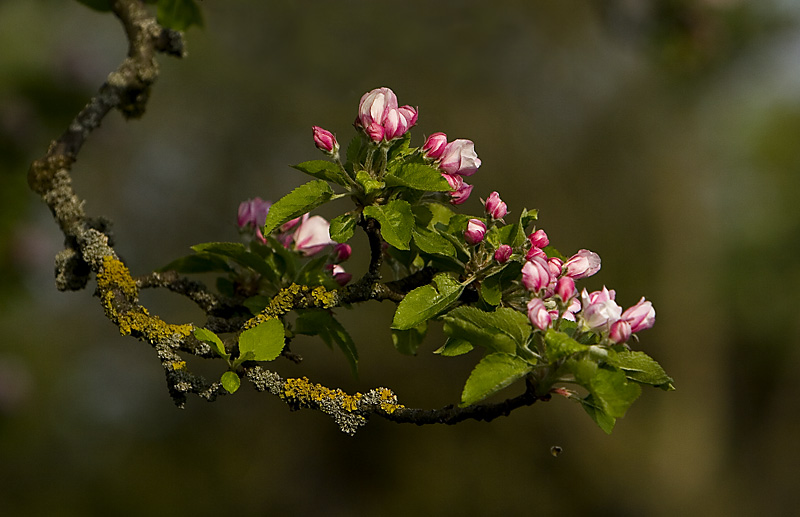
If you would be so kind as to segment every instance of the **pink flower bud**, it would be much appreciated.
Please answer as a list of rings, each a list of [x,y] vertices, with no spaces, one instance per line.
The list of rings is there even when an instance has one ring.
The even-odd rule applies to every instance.
[[[396,95],[387,87],[372,90],[363,95],[359,104],[359,112],[356,121],[356,126],[365,131],[372,141],[377,142],[384,140],[390,140],[401,137],[416,123],[418,114],[416,109],[407,105],[399,107]]]
[[[522,284],[530,291],[536,293],[547,287],[551,279],[549,268],[545,260],[538,256],[532,258],[525,263],[522,269]]]
[[[529,241],[530,241],[532,246],[539,248],[543,248],[548,246],[550,242],[544,230],[540,229],[528,236]]]
[[[562,269],[563,265],[563,261],[557,257],[551,257],[547,259],[547,261],[550,268],[551,274],[554,278],[558,278],[561,274]]]
[[[413,124],[411,120],[416,121],[416,113],[414,109],[408,106],[405,106],[401,108],[388,110],[383,126],[384,128],[384,138],[388,141],[403,136]]]
[[[352,274],[346,272],[342,266],[337,264],[330,267],[331,273],[334,279],[338,285],[343,286],[347,284],[352,278]]]
[[[427,158],[437,160],[442,155],[447,144],[447,137],[445,133],[441,132],[437,132],[428,137],[422,147],[422,150]]]
[[[608,290],[604,287],[602,291],[596,291],[590,294],[584,289],[581,295],[583,302],[583,317],[586,324],[590,329],[599,330],[606,330],[610,329],[610,325],[620,319],[622,310],[614,301],[615,293],[613,290]]]
[[[239,205],[237,221],[239,227],[242,228],[249,226],[256,228],[260,228],[264,225],[271,203],[267,201],[263,201],[260,197],[257,197],[243,202]]]
[[[384,127],[376,122],[374,122],[365,128],[365,131],[371,140],[377,143],[384,139],[385,132]]]
[[[494,255],[494,258],[498,263],[503,264],[507,262],[512,254],[513,250],[511,246],[506,244],[501,244],[496,251]]]
[[[576,296],[577,292],[573,278],[568,277],[564,276],[559,278],[556,284],[555,292],[561,299],[565,304],[570,300]]]
[[[338,263],[346,261],[351,255],[352,251],[351,246],[345,243],[338,243],[334,246],[333,251],[334,261]]]
[[[382,87],[370,91],[364,94],[361,99],[359,104],[358,119],[362,128],[368,129],[374,123],[382,127],[388,110],[398,108],[398,104],[397,97],[390,88]]]
[[[475,173],[480,166],[481,162],[474,149],[474,142],[464,139],[458,139],[446,145],[440,160],[439,167],[448,174],[457,174],[463,176],[469,176]]]
[[[455,205],[459,205],[467,201],[472,191],[473,186],[462,182],[462,185],[454,192],[450,193],[451,199],[451,204]]]
[[[485,212],[494,219],[502,219],[507,213],[507,204],[500,199],[498,192],[495,191],[490,194],[485,202]]]
[[[622,314],[621,319],[626,321],[630,324],[631,332],[638,332],[653,327],[655,320],[655,310],[650,301],[646,301],[643,296],[637,304],[629,308]]]
[[[581,297],[585,306],[597,303],[600,303],[611,300],[611,301],[615,300],[615,290],[608,290],[605,285],[601,291],[595,291],[591,293],[588,293],[585,288],[582,290]]]
[[[316,147],[327,154],[334,155],[338,153],[339,145],[334,135],[329,131],[317,126],[312,126],[313,137]]]
[[[625,343],[630,339],[631,335],[631,326],[628,322],[623,319],[620,319],[613,323],[610,328],[609,337],[613,342],[618,343]]]
[[[532,298],[527,304],[528,317],[531,323],[540,330],[545,330],[550,327],[552,321],[552,317],[546,308],[543,301],[538,298]]]
[[[464,237],[468,244],[475,245],[479,243],[483,240],[486,233],[486,225],[481,220],[475,219],[470,219],[466,229],[464,232]]]
[[[441,175],[446,179],[451,189],[456,191],[462,188],[464,184],[463,178],[461,176],[442,173]]]
[[[406,105],[397,109],[398,123],[397,127],[394,131],[390,131],[388,127],[388,122],[385,122],[384,126],[387,133],[384,137],[388,140],[401,137],[412,127],[415,125],[418,117],[418,110],[410,106]]]
[[[529,260],[534,257],[539,257],[545,260],[548,259],[545,252],[540,248],[533,246],[528,251],[526,254],[526,260]]]
[[[565,274],[575,279],[585,278],[593,275],[601,269],[601,259],[597,254],[588,250],[582,249],[570,258],[564,265],[566,269]]]
[[[329,222],[320,216],[310,217],[305,213],[301,223],[295,231],[293,235],[296,250],[301,252],[304,256],[311,256],[317,253],[332,243],[329,233]]]

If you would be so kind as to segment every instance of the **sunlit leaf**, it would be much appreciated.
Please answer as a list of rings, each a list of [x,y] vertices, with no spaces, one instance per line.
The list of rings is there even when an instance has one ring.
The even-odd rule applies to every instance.
[[[484,357],[475,367],[469,377],[463,389],[461,400],[461,406],[467,406],[478,402],[522,378],[532,370],[533,366],[526,361],[516,356],[503,353],[493,353]]]
[[[230,371],[226,371],[221,378],[221,384],[225,390],[232,394],[236,392],[239,388],[241,383],[240,377],[234,372]]]
[[[458,299],[465,287],[447,274],[440,274],[433,278],[434,283],[419,287],[409,292],[399,304],[395,313],[392,325],[392,329],[407,330],[415,327],[442,312]]]
[[[194,337],[200,341],[209,344],[214,351],[221,357],[225,358],[228,357],[224,345],[218,336],[212,331],[199,327],[195,327],[193,331]]]
[[[333,195],[333,191],[327,182],[323,180],[315,180],[298,187],[272,205],[267,215],[263,231],[266,236],[282,224],[306,213],[330,200]]]
[[[473,350],[474,348],[472,344],[466,340],[460,339],[448,338],[444,345],[433,352],[433,353],[447,357],[453,357],[465,354]]]
[[[566,356],[579,352],[588,350],[590,346],[579,343],[564,332],[557,331],[551,328],[547,330],[545,336],[546,352],[548,360],[552,362]]]
[[[380,232],[385,241],[392,246],[402,250],[408,250],[411,237],[412,236],[411,229],[414,223],[414,218],[409,203],[403,200],[395,200],[385,205],[370,206],[364,207],[364,215],[376,219],[380,224]]]
[[[340,243],[345,243],[353,236],[358,219],[358,212],[348,212],[333,219],[330,225],[330,236],[333,241]]]
[[[312,160],[293,165],[292,167],[314,177],[344,186],[348,186],[349,183],[344,173],[338,164],[325,160]]]
[[[492,312],[487,312],[471,306],[460,306],[445,314],[442,318],[445,323],[443,329],[446,334],[452,338],[467,340],[474,345],[479,345],[494,351],[503,352],[513,354],[518,346],[525,345],[531,332],[531,326],[526,315],[509,308],[502,308]]]
[[[452,190],[449,184],[438,169],[429,165],[414,163],[400,165],[385,175],[384,180],[387,186],[399,186],[412,188],[418,190],[427,191],[448,192]]]
[[[265,321],[254,327],[244,331],[239,337],[239,349],[241,354],[252,352],[252,360],[257,361],[269,361],[273,360],[279,356],[285,345],[284,328],[280,320],[273,318]]]
[[[668,391],[674,390],[674,380],[668,376],[660,364],[643,352],[626,350],[616,353],[609,357],[608,363],[623,370],[628,379],[644,384],[660,387]]]

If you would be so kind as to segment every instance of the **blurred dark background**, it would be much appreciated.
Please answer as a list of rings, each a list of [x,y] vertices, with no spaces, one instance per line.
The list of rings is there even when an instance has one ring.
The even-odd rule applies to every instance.
[[[53,282],[53,259],[63,240],[45,205],[26,188],[25,173],[126,54],[119,22],[70,0],[0,1],[0,514],[7,515],[177,514],[476,515],[522,514],[695,515],[790,514],[797,503],[796,476],[800,460],[798,407],[800,243],[800,4],[786,1],[686,0],[321,2],[204,0],[205,28],[188,31],[188,59],[160,58],[162,72],[143,120],[126,123],[114,112],[86,144],[74,169],[75,187],[90,214],[113,218],[119,251],[136,275],[161,267],[200,241],[237,240],[236,211],[239,201],[256,196],[275,200],[307,179],[287,165],[320,157],[311,140],[311,125],[321,125],[349,141],[360,95],[375,87],[390,86],[402,103],[420,107],[413,143],[436,131],[473,140],[484,165],[472,179],[476,188],[464,211],[480,212],[479,198],[497,189],[515,214],[523,207],[540,209],[539,225],[564,254],[585,247],[601,254],[604,269],[583,285],[615,288],[624,307],[646,295],[658,312],[656,328],[643,333],[640,348],[661,362],[676,381],[677,392],[646,391],[608,437],[575,405],[561,399],[527,408],[492,423],[467,422],[453,427],[395,425],[376,418],[351,439],[319,412],[290,412],[280,401],[249,389],[211,404],[193,398],[182,412],[171,404],[158,361],[148,345],[120,336],[90,292],[58,293]],[[429,353],[442,343],[431,334],[415,359],[395,353],[387,331],[393,308],[387,303],[340,315],[359,345],[361,378],[354,381],[342,355],[311,339],[294,346],[306,358],[302,366],[278,362],[275,370],[356,392],[385,384],[410,406],[433,407],[455,402],[477,356],[450,360]],[[203,315],[188,303],[164,293],[143,292],[143,302],[170,321],[203,323]],[[192,366],[217,376],[221,365],[193,362]],[[357,274],[364,262],[354,258],[346,267]],[[556,458],[549,454],[555,444],[565,451]],[[344,205],[322,210],[330,218]]]

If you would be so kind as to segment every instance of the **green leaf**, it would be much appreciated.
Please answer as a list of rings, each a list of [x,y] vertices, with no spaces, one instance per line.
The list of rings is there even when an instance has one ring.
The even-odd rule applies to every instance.
[[[226,257],[231,259],[238,263],[271,279],[275,279],[275,272],[261,256],[247,249],[245,245],[240,243],[220,242],[212,242],[194,245],[190,248],[198,253],[216,255]]]
[[[194,25],[201,27],[203,26],[203,18],[199,7],[194,0],[158,0],[157,19],[158,23],[164,27],[175,30],[184,31]]]
[[[334,192],[325,180],[315,180],[298,187],[272,205],[267,215],[263,231],[264,235],[269,235],[275,229],[282,224],[306,213],[330,200]]]
[[[430,230],[421,226],[416,226],[412,228],[412,235],[414,243],[420,250],[426,253],[443,255],[448,257],[455,258],[456,254],[455,248],[449,240],[441,236],[437,230]]]
[[[425,222],[428,228],[432,229],[439,223],[445,226],[448,226],[450,220],[455,214],[449,206],[437,203],[429,203],[419,207],[424,208],[431,214],[429,220]],[[420,217],[415,211],[415,214],[422,225],[422,220],[418,218]]]
[[[641,392],[640,386],[636,383],[628,382],[624,372],[617,370],[612,370],[604,368],[598,368],[597,372],[591,380],[590,384],[587,388],[603,409],[610,416],[616,418],[620,418],[624,416],[627,410],[633,402],[637,399]]]
[[[391,163],[395,160],[411,153],[410,146],[411,132],[406,132],[400,139],[396,139],[389,149],[387,155],[389,163]]]
[[[226,371],[221,378],[221,384],[225,390],[232,394],[236,392],[239,388],[241,383],[240,377],[234,372],[230,371]]]
[[[553,362],[563,357],[579,352],[588,350],[589,346],[579,343],[564,332],[556,331],[551,328],[545,334],[546,354],[549,361]]]
[[[198,253],[193,255],[189,255],[175,260],[158,270],[159,272],[170,271],[175,271],[182,274],[191,274],[211,272],[228,272],[232,270],[225,259],[213,254],[205,253]]]
[[[376,219],[380,224],[380,232],[386,242],[392,246],[402,250],[408,250],[411,237],[412,236],[411,229],[414,223],[414,218],[409,203],[403,200],[395,200],[385,205],[370,206],[364,207],[364,215]]]
[[[625,350],[615,354],[611,354],[607,362],[612,365],[623,370],[627,378],[636,382],[662,388],[667,391],[674,390],[673,379],[668,376],[660,364],[643,352]]]
[[[273,360],[279,356],[285,345],[284,330],[283,325],[279,319],[273,318],[263,322],[256,326],[241,333],[239,340],[239,350],[242,355],[252,352],[252,360],[257,361],[269,361]]]
[[[443,346],[433,352],[434,354],[438,354],[447,357],[453,357],[465,354],[469,352],[474,348],[472,344],[466,340],[460,339],[448,338]]]
[[[222,358],[227,358],[230,356],[226,352],[224,345],[218,336],[213,332],[203,328],[195,327],[193,334],[195,338],[202,342],[209,344],[214,351]]]
[[[398,305],[393,319],[392,328],[398,330],[407,330],[415,327],[444,311],[459,298],[465,286],[446,274],[440,273],[433,278],[434,283],[419,287],[406,294],[404,298]]]
[[[502,308],[494,312],[486,312],[471,306],[460,306],[442,316],[444,323],[443,330],[449,337],[466,340],[475,345],[479,345],[494,351],[514,354],[518,346],[524,346],[527,342],[531,332],[531,327],[527,317],[514,309]]]
[[[395,347],[401,354],[408,355],[416,355],[417,351],[427,332],[427,323],[423,323],[418,326],[407,330],[400,330],[392,329],[392,341]]]
[[[595,402],[594,398],[591,394],[581,400],[582,406],[586,412],[604,432],[610,435],[616,423],[616,418],[610,416]]]
[[[365,138],[361,132],[358,132],[351,140],[348,145],[346,153],[346,159],[348,163],[353,164],[358,164],[362,149],[364,146]]]
[[[358,353],[354,342],[349,334],[346,330],[330,311],[315,309],[313,310],[300,311],[300,314],[295,322],[295,332],[300,334],[313,336],[318,335],[330,348],[335,342],[344,354],[350,366],[354,377],[358,377]]]
[[[294,168],[319,179],[325,180],[343,186],[349,186],[350,184],[345,174],[338,164],[324,160],[314,160],[300,163],[292,166]]]
[[[449,184],[441,174],[441,171],[429,165],[416,163],[405,163],[392,170],[384,176],[384,180],[387,186],[398,186],[411,188],[423,191],[448,192],[452,190]]]
[[[471,373],[463,389],[461,400],[462,407],[474,404],[517,381],[522,378],[532,370],[533,366],[524,360],[516,356],[503,353],[493,353],[484,357],[476,366]]]
[[[502,300],[502,294],[504,290],[510,287],[513,280],[519,278],[522,265],[517,262],[508,262],[504,267],[497,272],[487,277],[481,282],[480,289],[480,295],[483,300],[490,305],[499,305]]]
[[[329,230],[331,239],[336,242],[341,243],[347,242],[354,234],[359,215],[357,212],[348,212],[333,219],[331,222]]]
[[[77,0],[78,2],[98,11],[110,11],[112,7],[113,0]]]
[[[572,360],[566,363],[567,370],[572,372],[577,382],[589,391],[589,395],[581,403],[587,412],[605,432],[610,433],[616,419],[623,417],[630,406],[638,397],[642,391],[640,385],[634,382],[628,382],[624,372],[612,367],[598,367],[597,363],[588,359],[584,359],[577,361]]]
[[[385,183],[376,179],[369,173],[363,170],[357,171],[355,180],[364,190],[365,194],[369,195],[375,192],[379,191],[385,187]]]

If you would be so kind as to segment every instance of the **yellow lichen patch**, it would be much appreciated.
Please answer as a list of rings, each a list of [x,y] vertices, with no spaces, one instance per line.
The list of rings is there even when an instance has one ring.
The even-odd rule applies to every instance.
[[[303,285],[294,284],[280,290],[271,300],[268,306],[260,313],[245,323],[244,329],[252,328],[267,320],[279,317],[295,309],[310,308],[329,308],[336,305],[336,292],[327,290],[321,286],[313,288]]]
[[[395,412],[396,410],[404,408],[404,406],[397,403],[398,401],[397,396],[390,390],[386,388],[378,388],[380,400],[380,405],[381,409],[387,413],[391,414]]]
[[[358,393],[350,395],[338,388],[334,390],[318,384],[313,384],[305,377],[301,378],[291,378],[286,380],[283,389],[282,398],[288,399],[292,399],[303,405],[310,406],[316,406],[327,401],[335,401],[339,403],[342,408],[349,412],[354,411],[358,409],[358,402],[362,399],[362,394]]]
[[[327,291],[323,286],[318,286],[312,290],[311,295],[315,303],[317,308],[330,308],[336,305],[336,295],[335,291]]]
[[[186,362],[184,361],[175,361],[171,363],[171,365],[173,370],[181,370],[186,368]]]
[[[135,331],[142,334],[145,338],[154,343],[160,343],[172,338],[177,334],[181,339],[188,337],[191,333],[193,328],[191,324],[185,324],[179,325],[166,323],[158,317],[149,315],[144,307],[140,307],[138,311],[134,310],[123,313],[118,316],[118,325],[122,335],[128,335]]]
[[[138,290],[131,276],[128,268],[119,260],[111,256],[104,256],[102,269],[98,272],[97,277],[98,288],[104,293],[110,289],[115,288],[120,289],[126,298],[131,301],[135,300],[138,295]]]

